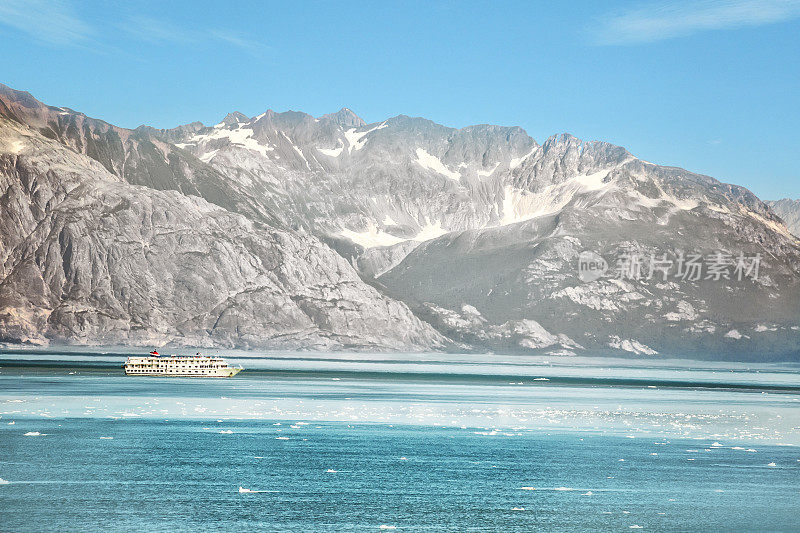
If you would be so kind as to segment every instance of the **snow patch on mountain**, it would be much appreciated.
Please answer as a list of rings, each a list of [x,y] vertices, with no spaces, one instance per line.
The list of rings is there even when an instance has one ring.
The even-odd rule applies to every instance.
[[[583,285],[566,287],[551,294],[551,298],[567,298],[577,304],[599,311],[615,311],[620,309],[617,304],[616,297],[609,297],[616,294],[619,291],[608,284],[591,283]]]
[[[219,150],[215,149],[203,154],[199,156],[200,160],[207,163],[217,154]]]
[[[725,334],[724,337],[736,340],[739,340],[745,337],[744,335],[740,333],[737,329],[732,329]]]
[[[319,152],[330,157],[336,158],[342,153],[344,149],[344,145],[340,142],[337,148],[332,149],[316,148]]]
[[[534,146],[528,153],[518,158],[513,158],[510,160],[509,167],[512,170],[518,167],[526,160],[535,153],[538,147]]]
[[[348,153],[360,150],[366,142],[366,136],[370,133],[388,126],[385,122],[364,132],[357,132],[355,127],[344,132],[345,137],[348,142]]]
[[[449,232],[441,226],[441,221],[432,222],[425,218],[425,224],[421,226],[416,235],[410,238],[404,238],[393,235],[382,230],[372,223],[368,223],[366,231],[357,232],[346,228],[340,231],[339,235],[348,239],[366,249],[387,246],[391,246],[408,240],[422,242],[435,239]],[[383,222],[383,226],[397,226],[394,220],[387,214]]]
[[[634,197],[637,204],[650,209],[656,207],[665,202],[673,205],[675,210],[688,211],[698,207],[699,203],[696,199],[681,199],[667,193],[663,189],[658,183],[654,183],[660,194],[658,197],[654,198],[647,197],[637,191],[633,191],[629,194]]]
[[[770,326],[764,325],[766,324],[758,324],[754,329],[754,331],[758,333],[769,332],[773,332],[778,330],[778,327],[774,325]]]
[[[311,167],[309,163],[304,154],[300,148],[294,144],[292,144],[292,147],[304,162],[306,166],[311,171]],[[287,139],[288,141],[288,136]]]
[[[569,200],[565,201],[559,201],[550,194],[535,194],[525,190],[516,188],[508,184],[504,190],[504,196],[502,206],[502,210],[503,216],[499,223],[500,226],[508,225],[526,221],[537,217],[556,212],[565,206]]]
[[[479,170],[478,169],[477,174],[482,177],[488,177],[492,175],[497,169],[500,165],[502,163],[498,162],[497,162],[491,170]]]
[[[373,224],[368,224],[366,231],[356,232],[346,228],[342,230],[339,234],[364,248],[372,248],[377,247],[392,246],[408,239],[406,239],[394,236],[378,228]]]
[[[797,239],[789,230],[786,226],[777,222],[767,219],[759,214],[749,210],[745,210],[745,213],[752,218],[762,223],[774,231],[792,240],[796,240]]]
[[[452,180],[459,181],[461,177],[460,173],[449,170],[437,157],[430,154],[422,148],[417,148],[416,153],[417,157],[416,162],[422,167],[438,173]]]
[[[412,240],[422,242],[440,237],[449,232],[441,226],[441,221],[437,220],[434,224],[426,219],[426,223]]]
[[[678,321],[687,320],[692,321],[697,319],[699,315],[688,301],[680,300],[677,304],[678,311],[667,313],[664,318],[669,321]]]
[[[14,132],[16,135],[9,135],[3,138],[0,138],[0,153],[4,153],[13,155],[17,155],[23,152],[26,147],[25,137]]]
[[[632,339],[622,339],[617,336],[610,336],[608,345],[612,348],[630,352],[639,355],[656,355],[658,352],[636,340]]]
[[[176,145],[181,148],[185,148],[190,145],[197,145],[201,143],[216,140],[227,139],[233,145],[240,146],[259,153],[264,157],[268,157],[268,152],[273,151],[274,147],[270,145],[263,145],[253,138],[254,132],[252,129],[240,125],[231,130],[224,129],[224,122],[221,128],[219,124],[215,126],[213,132],[206,134],[199,134],[192,137],[189,142]],[[205,162],[209,161],[213,154]]]
[[[536,193],[507,185],[504,190],[504,196],[502,206],[502,217],[498,225],[503,226],[517,223],[543,216],[557,213],[569,204],[576,194],[605,190],[611,187],[611,182],[604,181],[612,169],[605,169],[588,175],[579,175],[560,183],[544,187],[541,191]]]

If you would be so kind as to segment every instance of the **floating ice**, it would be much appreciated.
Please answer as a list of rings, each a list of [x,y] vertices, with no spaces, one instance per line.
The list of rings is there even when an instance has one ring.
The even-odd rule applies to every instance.
[[[276,492],[274,491],[260,490],[256,490],[245,488],[241,486],[240,486],[238,490],[239,493],[259,493]]]

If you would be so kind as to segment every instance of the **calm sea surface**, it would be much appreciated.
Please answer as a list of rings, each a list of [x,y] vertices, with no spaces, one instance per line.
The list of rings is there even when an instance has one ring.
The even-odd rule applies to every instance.
[[[800,531],[800,368],[796,365],[754,365],[506,356],[282,354],[257,359],[242,353],[228,359],[247,368],[233,379],[125,377],[120,366],[127,353],[0,352],[0,531],[351,531],[622,530]]]

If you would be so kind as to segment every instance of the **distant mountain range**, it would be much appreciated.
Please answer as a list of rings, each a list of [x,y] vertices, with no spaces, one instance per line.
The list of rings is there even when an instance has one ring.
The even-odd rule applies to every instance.
[[[800,199],[794,200],[786,198],[776,201],[768,201],[767,203],[777,215],[781,217],[789,230],[796,236],[800,236]]]
[[[746,189],[684,170],[641,161],[620,147],[561,134],[538,144],[520,128],[483,125],[454,129],[403,115],[368,125],[349,109],[316,118],[301,112],[266,112],[251,118],[235,111],[210,128],[198,122],[172,129],[120,128],[67,108],[47,106],[26,93],[0,85],[0,339],[5,342],[206,346],[252,348],[413,351],[444,350],[515,353],[664,355],[740,359],[799,358],[800,352],[800,250],[797,202],[764,203]],[[609,269],[599,277],[581,275],[580,258],[599,257]],[[683,267],[703,261],[698,280]]]

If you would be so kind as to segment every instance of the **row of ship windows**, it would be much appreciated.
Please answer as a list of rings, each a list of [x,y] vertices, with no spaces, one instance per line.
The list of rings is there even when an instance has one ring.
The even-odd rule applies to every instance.
[[[132,369],[128,371],[134,373],[143,373],[150,372],[153,370],[141,369],[143,370],[137,369]],[[191,373],[201,373],[201,371],[199,370],[186,370],[180,369],[184,372]]]
[[[222,368],[222,365],[198,365],[194,366],[176,365],[128,365],[128,367],[133,368],[179,368],[183,369],[188,368]]]

